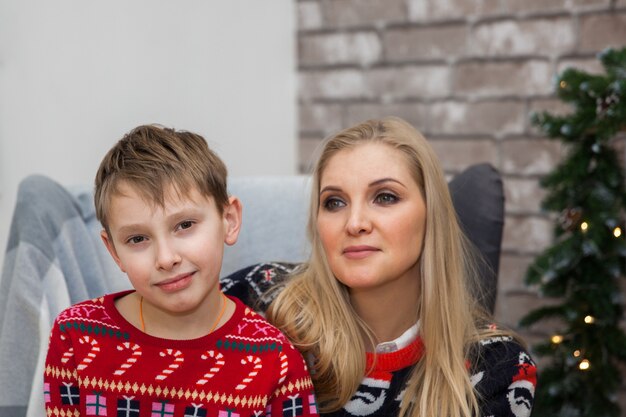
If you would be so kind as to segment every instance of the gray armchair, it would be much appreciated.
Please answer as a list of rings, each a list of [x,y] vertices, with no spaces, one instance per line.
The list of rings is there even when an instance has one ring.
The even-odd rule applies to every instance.
[[[113,262],[100,240],[99,234],[101,227],[95,217],[91,187],[66,188],[46,177],[32,176],[23,180],[19,188],[0,284],[0,417],[44,417],[42,377],[48,337],[53,320],[60,311],[73,303],[130,287],[128,281]],[[242,199],[244,210],[242,231],[236,246],[226,248],[222,271],[222,277],[256,263],[266,261],[301,262],[307,258],[308,246],[305,232],[310,184],[307,176],[282,177],[235,177],[230,180],[230,193]],[[494,308],[503,223],[504,201],[500,177],[497,171],[485,163],[468,168],[449,183],[460,221],[468,236],[485,258],[482,275],[487,297],[482,301],[490,311]]]

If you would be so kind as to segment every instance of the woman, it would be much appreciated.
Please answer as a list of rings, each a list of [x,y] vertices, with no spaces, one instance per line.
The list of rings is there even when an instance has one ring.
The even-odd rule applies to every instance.
[[[528,416],[532,405],[535,381],[535,367],[529,356],[511,335],[492,326],[488,316],[471,295],[470,288],[475,287],[476,274],[472,254],[458,224],[445,179],[435,154],[423,136],[400,118],[368,121],[340,132],[326,141],[314,172],[308,229],[312,248],[310,260],[289,280],[268,309],[267,316],[308,357],[320,409],[328,415],[347,416],[381,415],[458,417],[483,416]]]

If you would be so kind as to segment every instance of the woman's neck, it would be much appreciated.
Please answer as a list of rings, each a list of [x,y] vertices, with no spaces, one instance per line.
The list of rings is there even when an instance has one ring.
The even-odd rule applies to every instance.
[[[356,312],[372,331],[375,337],[375,344],[394,340],[400,336],[418,320],[417,311],[419,300],[419,282],[417,279],[409,284],[400,282],[395,285],[388,285],[372,289],[350,290],[350,297],[351,303]],[[370,346],[369,340],[365,339],[367,351],[373,351],[376,346]]]

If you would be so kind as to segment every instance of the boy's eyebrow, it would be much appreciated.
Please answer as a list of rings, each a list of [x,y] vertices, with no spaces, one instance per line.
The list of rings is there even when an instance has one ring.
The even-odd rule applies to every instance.
[[[123,225],[116,231],[120,234],[131,234],[135,232],[143,227],[143,225],[139,224],[131,224],[127,225]]]
[[[196,216],[200,215],[204,213],[204,210],[200,208],[193,206],[184,206],[174,212],[167,215],[166,218],[167,220],[178,217],[183,217],[191,215]]]
[[[203,210],[198,208],[185,206],[178,210],[166,216],[165,219],[169,221],[190,216],[198,216],[203,214]],[[134,223],[121,226],[118,230],[118,233],[123,234],[129,234],[134,232],[145,227],[145,224],[139,223]]]

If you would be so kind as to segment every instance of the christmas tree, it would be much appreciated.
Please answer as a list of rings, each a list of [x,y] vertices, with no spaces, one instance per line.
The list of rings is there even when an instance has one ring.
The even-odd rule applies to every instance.
[[[554,243],[536,258],[527,271],[526,283],[537,287],[539,294],[555,302],[530,312],[521,321],[521,326],[528,326],[548,319],[559,331],[544,342],[534,346],[534,353],[544,358],[545,366],[540,367],[536,399],[533,416],[570,416],[599,417],[620,416],[617,395],[621,380],[618,364],[626,362],[626,335],[619,325],[623,315],[623,295],[618,282],[626,276],[626,192],[623,170],[615,146],[620,133],[626,131],[626,49],[606,50],[599,57],[605,70],[605,74],[595,75],[576,69],[567,69],[557,79],[557,96],[572,107],[572,112],[564,117],[546,112],[533,115],[533,122],[549,137],[563,142],[567,155],[552,173],[543,178],[541,184],[548,192],[541,207],[558,215],[554,233]]]

